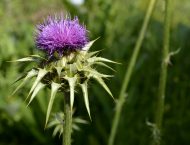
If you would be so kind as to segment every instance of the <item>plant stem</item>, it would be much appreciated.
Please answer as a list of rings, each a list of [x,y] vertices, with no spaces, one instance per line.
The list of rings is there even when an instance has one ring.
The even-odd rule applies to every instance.
[[[64,102],[65,100],[64,107],[64,116],[65,114],[64,120],[65,118],[64,122],[64,126],[63,139],[62,145],[71,145],[71,141],[72,125],[72,112],[71,110],[69,98],[66,96],[65,95],[65,99]]]
[[[126,92],[134,67],[136,63],[137,57],[139,53],[147,28],[151,16],[156,2],[156,0],[150,0],[150,2],[148,8],[140,33],[136,44],[131,58],[130,61],[129,66],[126,72],[125,76],[120,92],[118,101],[116,105],[116,110],[113,121],[111,131],[109,138],[108,145],[113,145],[114,143],[115,138],[118,125],[120,118],[123,105],[125,101],[126,96]]]
[[[155,123],[157,130],[158,128],[159,133],[161,132],[163,116],[164,112],[164,108],[165,94],[166,87],[167,75],[167,69],[169,61],[169,51],[170,33],[170,27],[171,9],[171,4],[170,0],[165,0],[165,11],[164,34],[163,46],[162,55],[162,59],[161,68],[159,84],[158,95],[158,99],[156,111],[155,118]],[[154,144],[159,145],[160,143],[160,139],[158,140],[154,140]],[[158,134],[159,137],[155,137],[157,138],[160,138],[160,135]]]

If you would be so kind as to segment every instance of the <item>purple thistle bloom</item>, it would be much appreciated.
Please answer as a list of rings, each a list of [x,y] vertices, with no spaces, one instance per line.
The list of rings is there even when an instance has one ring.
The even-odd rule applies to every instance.
[[[79,22],[78,18],[76,16],[72,21],[71,18],[65,18],[62,16],[58,17],[60,18],[54,17],[48,17],[48,18],[44,23],[37,26],[36,40],[36,44],[38,48],[47,52],[50,57],[56,52],[61,56],[77,50],[81,50],[84,46],[87,42],[88,43],[87,31],[84,25],[80,25]]]

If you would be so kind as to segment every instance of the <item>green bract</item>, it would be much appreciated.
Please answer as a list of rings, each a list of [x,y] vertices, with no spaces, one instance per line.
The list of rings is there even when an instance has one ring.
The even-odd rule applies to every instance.
[[[30,79],[35,77],[35,79],[28,95],[29,101],[28,106],[42,88],[46,87],[51,88],[51,95],[48,106],[46,117],[46,125],[48,122],[49,118],[55,97],[57,92],[69,92],[70,96],[70,105],[72,110],[74,102],[74,96],[76,87],[80,87],[83,93],[84,100],[87,111],[90,117],[90,111],[88,95],[88,81],[92,78],[96,80],[109,94],[113,97],[111,92],[105,83],[103,79],[105,78],[112,77],[111,75],[106,75],[99,72],[94,68],[95,65],[99,65],[110,68],[104,63],[116,63],[116,62],[97,56],[98,51],[94,52],[87,52],[94,42],[95,41],[91,41],[80,51],[74,52],[66,56],[64,56],[59,59],[50,61],[40,56],[36,55],[32,55],[28,57],[17,60],[15,61],[20,62],[36,62],[37,66],[38,67],[34,67],[22,76],[15,81],[23,80],[19,86],[14,90],[13,94],[25,84]]]

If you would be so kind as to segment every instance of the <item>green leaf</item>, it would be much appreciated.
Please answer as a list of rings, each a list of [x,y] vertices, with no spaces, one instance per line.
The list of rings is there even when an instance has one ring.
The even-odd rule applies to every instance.
[[[114,98],[111,92],[107,86],[104,81],[101,77],[94,76],[94,80],[95,78],[99,83],[107,92],[110,96],[114,99]]]
[[[80,84],[83,94],[85,105],[90,118],[91,120],[90,110],[89,103],[88,94],[87,81],[86,81],[82,84]]]
[[[51,87],[51,95],[48,106],[46,117],[46,121],[45,126],[47,125],[51,111],[52,107],[56,94],[58,90],[61,86],[61,84],[56,83],[52,82]]]
[[[73,77],[66,77],[65,79],[68,81],[70,89],[70,102],[71,110],[72,110],[74,102],[74,92],[76,81],[77,81],[77,77],[75,76]]]
[[[30,71],[29,71],[24,79],[21,83],[14,91],[11,95],[13,95],[25,84],[28,80],[36,75],[37,75],[37,71],[33,69]]]
[[[31,88],[29,93],[28,96],[30,96],[30,95],[34,90],[43,77],[47,74],[48,71],[44,69],[39,69],[37,77],[34,83],[33,84],[32,88]],[[28,98],[28,97],[27,96],[27,98]]]
[[[27,106],[30,104],[35,97],[39,91],[45,87],[45,84],[41,83],[38,83],[38,84],[35,88],[33,92],[29,102]]]

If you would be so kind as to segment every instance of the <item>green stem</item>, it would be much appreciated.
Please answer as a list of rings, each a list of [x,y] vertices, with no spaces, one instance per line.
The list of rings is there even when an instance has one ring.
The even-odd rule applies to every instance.
[[[118,101],[116,105],[116,110],[113,121],[111,131],[109,138],[108,145],[113,145],[114,143],[115,138],[118,125],[120,118],[123,105],[125,101],[126,95],[126,91],[128,87],[129,82],[134,68],[137,58],[138,55],[144,38],[147,27],[149,23],[150,18],[152,14],[156,1],[157,0],[150,0],[150,2],[148,8],[140,33],[136,44],[130,61],[129,66],[126,72],[125,76],[120,92]]]
[[[163,49],[162,52],[162,60],[160,76],[159,85],[158,94],[157,109],[156,107],[155,122],[156,128],[159,132],[159,133],[161,132],[163,116],[164,112],[164,108],[165,94],[166,87],[167,75],[167,70],[169,58],[169,51],[170,33],[170,27],[171,9],[171,0],[165,0],[165,14],[164,31]],[[155,137],[154,144],[158,145],[160,144],[160,134],[158,134],[158,137]],[[158,138],[159,140],[157,140]]]
[[[72,112],[71,110],[69,98],[68,99],[66,95],[65,98],[64,102],[65,100],[64,107],[64,116],[65,114],[64,120],[65,118],[64,122],[64,126],[63,139],[62,145],[71,145],[71,141],[72,125]]]

